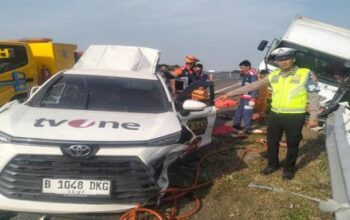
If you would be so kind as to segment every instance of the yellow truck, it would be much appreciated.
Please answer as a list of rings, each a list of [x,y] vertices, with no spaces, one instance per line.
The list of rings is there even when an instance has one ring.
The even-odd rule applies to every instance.
[[[56,43],[47,38],[26,38],[28,39],[12,40],[8,40],[0,41],[0,107],[7,102],[16,99],[22,99],[26,98],[28,90],[33,86],[39,85],[43,83],[52,75],[64,69],[71,68],[75,62],[75,57],[76,45],[70,44]]]

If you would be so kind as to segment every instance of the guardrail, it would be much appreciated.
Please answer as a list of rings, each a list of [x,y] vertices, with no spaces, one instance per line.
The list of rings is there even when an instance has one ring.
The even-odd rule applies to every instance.
[[[326,145],[329,164],[331,180],[332,191],[332,195],[333,199],[339,203],[343,203],[350,204],[350,110],[344,106],[340,106],[336,111],[329,115],[326,125]],[[350,209],[344,209],[336,212],[335,216],[337,220],[346,220],[350,219]]]
[[[224,79],[239,80],[240,78],[240,73],[239,71],[235,71],[229,72],[221,71],[223,72],[217,72],[213,74],[213,78],[216,79]]]

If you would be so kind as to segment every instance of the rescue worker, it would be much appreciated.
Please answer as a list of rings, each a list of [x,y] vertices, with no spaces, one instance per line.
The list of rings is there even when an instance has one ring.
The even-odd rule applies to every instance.
[[[165,82],[169,91],[170,91],[173,96],[175,93],[174,83],[173,80],[175,80],[177,76],[173,74],[172,73],[169,69],[168,65],[164,64],[160,64],[158,67],[162,77],[165,79]]]
[[[189,76],[191,79],[191,83],[192,83],[200,81],[204,82],[209,80],[209,79],[208,75],[203,73],[203,65],[199,63],[197,63],[193,68],[193,73]],[[208,97],[208,90],[203,87],[198,87],[197,89],[193,90],[192,94],[192,98],[193,100],[202,101],[206,100]]]
[[[193,72],[190,76],[191,80],[191,83],[195,81],[205,81],[209,80],[209,76],[208,75],[203,73],[203,65],[201,63],[197,63],[193,68]]]
[[[193,69],[196,64],[199,60],[194,56],[190,55],[187,55],[185,58],[185,66],[180,68],[178,68],[174,71],[178,77],[187,77],[188,79],[188,83],[189,85],[192,81],[191,77],[190,77],[193,73],[194,72]]]
[[[175,75],[178,77],[174,82],[175,91],[176,95],[181,92],[188,87],[189,84],[192,83],[192,77],[191,77],[194,71],[193,72],[193,68],[198,61],[199,61],[195,56],[189,55],[185,57],[185,66],[176,68],[174,71]]]
[[[296,169],[295,166],[298,154],[298,147],[302,137],[302,129],[305,122],[305,116],[307,104],[310,115],[308,123],[308,128],[316,127],[318,123],[319,98],[317,93],[319,90],[317,79],[313,72],[306,68],[300,68],[295,65],[295,50],[286,47],[277,49],[272,52],[277,63],[280,68],[270,73],[267,78],[255,82],[249,85],[234,90],[220,97],[221,99],[225,99],[231,96],[235,96],[247,92],[266,86],[272,87],[272,96],[271,111],[268,122],[267,134],[268,156],[268,165],[260,173],[268,176],[280,168],[278,156],[279,150],[279,143],[284,131],[286,134],[287,149],[286,162],[283,171],[283,180],[290,180],[294,178]]]
[[[236,110],[234,118],[233,127],[237,130],[241,130],[241,122],[243,118],[245,126],[245,131],[243,131],[247,134],[250,134],[252,130],[252,119],[254,108],[255,103],[257,95],[257,90],[252,90],[241,95],[240,98],[239,104]],[[239,64],[241,75],[242,81],[241,86],[249,85],[257,80],[257,75],[255,70],[251,68],[251,63],[247,60],[245,60],[240,63]]]

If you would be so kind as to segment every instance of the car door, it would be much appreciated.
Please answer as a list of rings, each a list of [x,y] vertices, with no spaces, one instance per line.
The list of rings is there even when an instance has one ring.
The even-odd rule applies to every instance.
[[[213,82],[205,81],[198,81],[193,83],[179,94],[175,101],[175,106],[179,117],[182,123],[187,126],[196,137],[199,142],[199,146],[203,146],[211,143],[211,138],[216,116],[216,111],[214,103],[214,86]],[[203,102],[208,106],[204,110],[198,111],[187,111],[183,110],[182,106],[184,102],[189,99],[200,101]],[[196,97],[196,92],[203,93],[200,91],[204,91],[205,95],[204,99],[198,100],[198,97]]]

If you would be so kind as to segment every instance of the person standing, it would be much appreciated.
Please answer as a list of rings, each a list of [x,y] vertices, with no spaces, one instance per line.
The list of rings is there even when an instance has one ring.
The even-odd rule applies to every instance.
[[[197,63],[193,68],[193,72],[190,77],[191,79],[191,83],[195,82],[196,81],[207,81],[209,80],[209,76],[207,74],[203,73],[203,65],[201,63]]]
[[[176,81],[174,81],[175,83],[176,92],[180,92],[186,88],[188,87],[188,85],[192,83],[192,79],[193,69],[195,65],[199,60],[194,56],[190,55],[187,55],[185,58],[185,64],[183,67],[179,67],[174,70],[174,74],[178,77]]]
[[[268,87],[263,87],[258,90],[258,96],[255,104],[254,111],[258,116],[257,117],[261,123],[265,118],[266,117],[266,113],[268,101],[270,96],[269,89]],[[261,70],[258,75],[258,80],[266,78],[268,74],[268,71],[266,70]]]
[[[209,77],[207,74],[203,73],[203,65],[199,63],[198,63],[193,67],[193,71],[192,75],[190,75],[191,80],[191,84],[195,83],[196,82],[202,82],[209,81]],[[202,101],[207,99],[208,97],[208,93],[207,89],[201,86],[193,90],[191,95],[193,100]]]
[[[173,96],[175,93],[174,82],[173,82],[176,78],[177,77],[174,73],[173,75],[169,69],[168,65],[164,64],[160,64],[159,67],[159,71],[161,74],[161,75],[165,80],[165,82],[169,91]]]
[[[270,73],[267,78],[260,80],[241,88],[236,89],[220,97],[222,99],[226,99],[230,96],[234,96],[266,86],[272,87],[272,96],[271,111],[268,122],[267,134],[268,156],[268,165],[260,173],[268,176],[280,168],[278,155],[279,151],[279,142],[282,137],[284,131],[286,135],[287,148],[286,162],[283,171],[282,179],[286,180],[290,180],[294,178],[296,167],[295,167],[298,154],[298,150],[299,144],[302,138],[302,129],[305,122],[306,107],[310,115],[308,125],[309,128],[316,127],[318,123],[319,98],[317,94],[319,90],[317,79],[314,73],[310,70],[306,68],[300,68],[295,65],[295,50],[290,48],[283,47],[276,49],[272,52],[278,65],[280,68]]]
[[[193,75],[193,68],[195,65],[199,60],[195,56],[191,55],[187,55],[185,58],[185,65],[183,67],[179,67],[174,70],[174,73],[179,77],[189,77],[192,73]]]
[[[257,90],[252,90],[241,95],[240,98],[239,104],[236,110],[234,118],[233,126],[236,130],[240,130],[242,129],[241,124],[242,118],[244,121],[245,133],[250,134],[252,130],[252,119],[254,108],[255,103],[257,95]],[[241,86],[249,85],[257,80],[257,75],[255,70],[251,68],[251,64],[248,60],[244,60],[239,64],[242,81]]]

